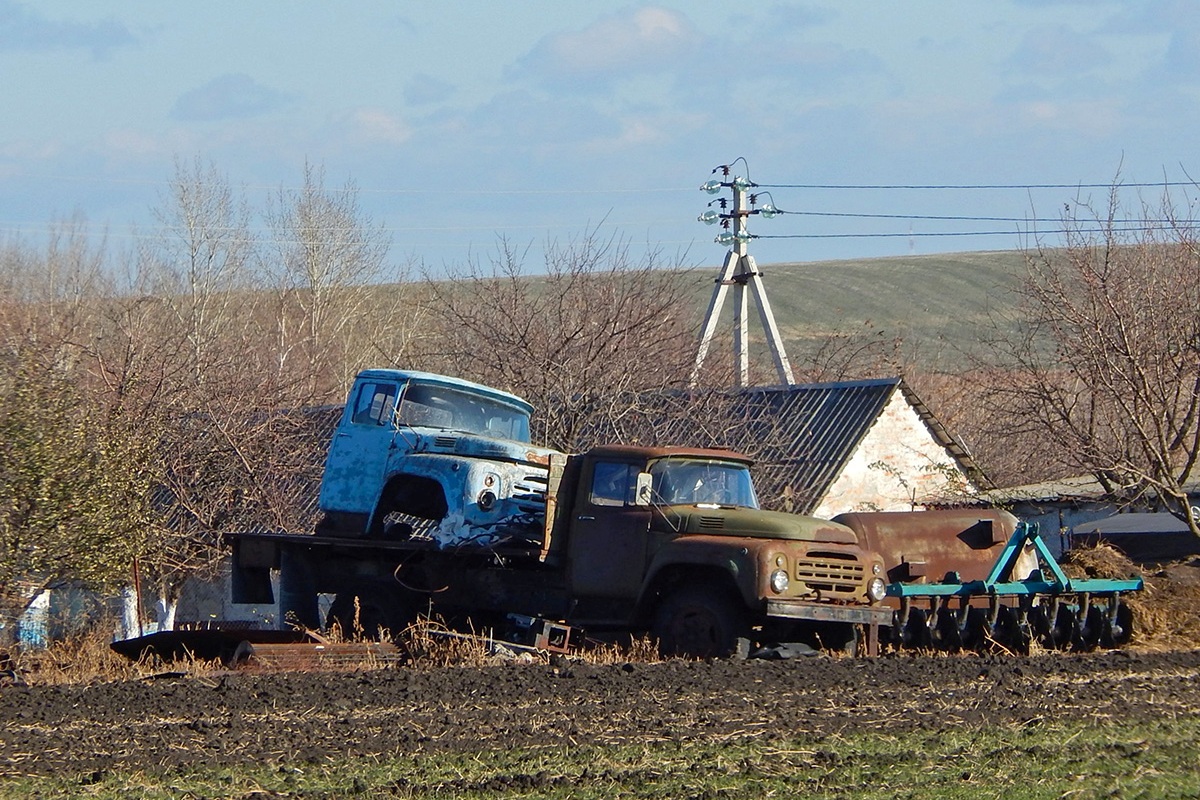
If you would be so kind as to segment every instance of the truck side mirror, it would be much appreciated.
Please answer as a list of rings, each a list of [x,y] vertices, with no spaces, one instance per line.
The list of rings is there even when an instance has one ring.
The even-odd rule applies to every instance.
[[[637,475],[634,501],[634,505],[643,507],[652,505],[652,476],[646,472],[642,472]]]

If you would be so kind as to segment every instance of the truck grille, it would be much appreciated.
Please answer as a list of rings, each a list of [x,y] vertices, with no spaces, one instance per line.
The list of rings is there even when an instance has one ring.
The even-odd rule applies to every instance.
[[[522,510],[531,513],[544,513],[546,505],[546,497],[548,482],[547,475],[526,475],[516,481],[513,488],[512,499]]]
[[[851,555],[836,553],[810,552],[806,557],[798,560],[796,567],[796,579],[813,591],[828,593],[856,595],[862,585],[865,573],[864,565]]]

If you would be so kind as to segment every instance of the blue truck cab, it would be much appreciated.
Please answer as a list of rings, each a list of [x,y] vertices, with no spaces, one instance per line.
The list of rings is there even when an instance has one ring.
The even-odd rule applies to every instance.
[[[376,539],[427,539],[439,547],[491,543],[498,540],[526,537],[535,540],[542,535],[549,456],[553,451],[530,444],[531,405],[515,395],[471,382],[429,373],[390,369],[370,369],[357,374],[329,448],[318,500],[323,518],[317,529],[321,535]]]

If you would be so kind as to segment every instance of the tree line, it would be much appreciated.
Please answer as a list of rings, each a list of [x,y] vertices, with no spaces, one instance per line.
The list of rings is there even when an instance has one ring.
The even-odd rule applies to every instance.
[[[80,216],[57,221],[45,242],[0,241],[0,619],[12,617],[35,588],[69,580],[110,587],[128,582],[132,563],[167,598],[191,575],[214,569],[223,554],[220,532],[241,527],[301,530],[311,522],[322,432],[355,372],[367,366],[395,366],[453,374],[512,391],[534,402],[537,441],[565,450],[582,449],[598,435],[652,437],[674,418],[692,419],[705,444],[723,442],[731,365],[709,358],[699,391],[688,388],[700,313],[692,298],[712,274],[688,268],[685,254],[668,255],[595,228],[545,246],[541,263],[530,265],[528,248],[500,236],[492,253],[435,271],[416,260],[395,264],[389,233],[361,210],[354,183],[329,188],[322,167],[305,165],[299,189],[282,188],[254,208],[214,165],[197,160],[177,163],[174,178],[153,209],[157,229],[123,253],[94,235]],[[926,371],[889,332],[853,326],[791,356],[798,381],[820,381],[902,374],[1001,485],[1072,474],[1092,474],[1115,498],[1131,502],[1153,496],[1189,520],[1187,490],[1200,446],[1200,257],[1191,223],[1180,217],[1169,195],[1137,212],[1162,224],[1129,227],[1116,186],[1104,209],[1068,205],[1066,246],[1028,246],[1016,317],[983,332],[988,353],[951,374]],[[647,407],[644,396],[673,398]]]

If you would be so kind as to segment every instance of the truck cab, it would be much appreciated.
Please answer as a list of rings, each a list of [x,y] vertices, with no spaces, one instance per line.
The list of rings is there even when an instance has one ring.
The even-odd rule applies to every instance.
[[[842,647],[852,642],[855,626],[885,624],[891,619],[881,603],[885,593],[882,558],[861,546],[854,531],[838,523],[760,509],[746,456],[727,451],[689,448],[652,448],[609,445],[572,457],[558,486],[550,483],[559,511],[548,531],[550,553],[562,555],[575,624],[648,627],[666,651],[730,655],[741,640],[808,641],[816,645]]]
[[[317,532],[329,536],[375,539],[429,537],[444,545],[499,536],[538,534],[544,506],[547,458],[552,451],[530,445],[529,420],[533,407],[515,395],[463,380],[421,372],[385,369],[363,370],[355,379],[329,448],[320,490],[319,506],[324,515]]]

